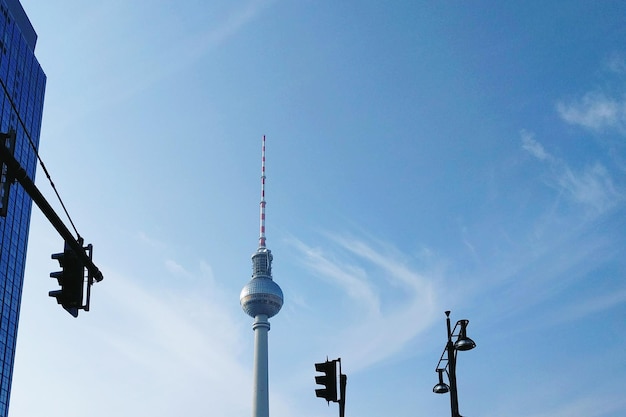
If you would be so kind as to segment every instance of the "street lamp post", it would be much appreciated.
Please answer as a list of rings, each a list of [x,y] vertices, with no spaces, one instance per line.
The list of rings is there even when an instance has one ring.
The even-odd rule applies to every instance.
[[[473,349],[476,345],[474,341],[467,336],[466,331],[469,320],[458,320],[452,330],[450,319],[450,311],[446,311],[447,339],[446,345],[435,370],[438,373],[439,381],[433,388],[433,392],[439,394],[450,393],[451,413],[451,417],[462,417],[459,412],[458,397],[456,375],[456,355],[457,351],[464,351]],[[443,375],[444,371],[448,377],[449,385],[445,384],[443,380]],[[457,341],[453,342],[453,337],[457,337]],[[459,329],[458,333],[455,333],[458,327]]]

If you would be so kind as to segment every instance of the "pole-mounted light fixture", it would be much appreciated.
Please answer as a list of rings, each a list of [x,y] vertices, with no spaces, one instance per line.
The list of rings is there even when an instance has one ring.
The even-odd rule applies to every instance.
[[[457,326],[460,325],[460,330],[457,341],[454,344],[455,349],[461,351],[465,351],[470,350],[476,347],[475,342],[471,338],[467,337],[466,332],[467,325],[469,324],[469,320],[464,319],[457,322]]]
[[[467,336],[467,327],[470,321],[466,319],[457,321],[454,327],[451,330],[450,311],[446,311],[447,338],[447,342],[439,361],[435,370],[438,374],[439,378],[439,382],[433,387],[433,392],[439,394],[450,393],[451,411],[452,417],[461,417],[459,412],[456,376],[456,357],[457,351],[466,351],[475,348],[476,344],[472,339]],[[444,371],[448,378],[449,384],[444,383],[443,376]],[[456,341],[452,342],[454,337],[456,337]],[[456,332],[458,327],[458,333]]]
[[[439,383],[434,386],[433,388],[433,392],[439,394],[443,394],[449,392],[449,386],[443,382],[443,375],[442,375],[445,370],[446,369],[437,369],[436,371],[438,372],[439,376]]]

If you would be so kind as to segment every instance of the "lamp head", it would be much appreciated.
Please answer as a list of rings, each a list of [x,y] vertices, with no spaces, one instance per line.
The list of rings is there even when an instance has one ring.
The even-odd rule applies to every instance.
[[[465,320],[460,320],[456,323],[460,326],[460,330],[459,335],[457,340],[454,344],[456,350],[463,351],[471,350],[477,346],[474,341],[466,335],[466,330],[469,320],[463,319]]]
[[[443,378],[442,374],[445,369],[437,369],[436,371],[438,372],[439,376],[439,381],[433,388],[433,392],[439,394],[444,394],[448,392],[449,392],[449,386],[443,382]]]

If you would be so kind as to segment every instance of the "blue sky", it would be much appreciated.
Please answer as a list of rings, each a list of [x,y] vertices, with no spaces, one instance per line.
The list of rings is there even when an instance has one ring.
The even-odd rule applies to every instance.
[[[94,258],[106,279],[93,287],[91,311],[73,319],[46,294],[57,284],[47,276],[58,267],[49,255],[62,250],[63,242],[36,207],[33,211],[10,413],[15,416],[210,415],[229,417],[251,415],[253,323],[239,308],[239,292],[251,276],[251,259],[258,242],[261,136],[267,135],[267,244],[274,254],[274,278],[284,291],[285,303],[270,330],[270,410],[272,417],[337,415],[337,408],[314,396],[314,363],[340,356],[348,380],[346,416],[449,416],[449,396],[431,393],[437,378],[434,369],[445,343],[445,310],[452,310],[452,320],[470,319],[468,333],[479,347],[458,355],[459,407],[464,416],[555,417],[622,417],[625,413],[626,343],[626,214],[626,4],[619,1],[496,2],[348,1],[114,1],[100,2],[21,0],[39,36],[36,53],[48,77],[40,153],[83,238],[94,245]],[[39,169],[37,184],[52,202],[53,192]]]

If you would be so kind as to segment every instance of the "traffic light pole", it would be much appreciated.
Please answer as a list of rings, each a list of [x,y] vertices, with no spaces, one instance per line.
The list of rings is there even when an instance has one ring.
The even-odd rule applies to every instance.
[[[92,278],[99,282],[103,280],[103,276],[101,272],[86,253],[82,246],[73,235],[56,213],[38,189],[25,170],[6,147],[3,142],[0,148],[0,160],[5,164],[12,177],[19,182],[27,193],[58,232],[65,241],[82,261],[88,270],[90,279]],[[10,137],[11,133],[0,133],[0,139],[4,140]]]
[[[339,367],[340,371],[339,380],[340,386],[339,413],[339,417],[344,417],[345,415],[345,396],[347,381],[347,376],[341,373],[341,362],[339,358]]]

